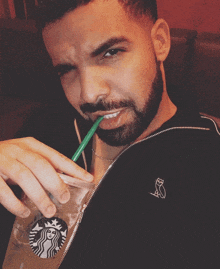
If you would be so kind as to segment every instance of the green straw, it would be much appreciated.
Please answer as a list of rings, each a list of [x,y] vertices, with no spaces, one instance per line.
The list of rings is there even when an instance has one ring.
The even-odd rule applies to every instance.
[[[87,134],[79,146],[72,158],[73,161],[76,162],[81,154],[83,150],[84,150],[91,138],[94,134],[98,126],[103,119],[103,116],[102,116],[98,118]]]

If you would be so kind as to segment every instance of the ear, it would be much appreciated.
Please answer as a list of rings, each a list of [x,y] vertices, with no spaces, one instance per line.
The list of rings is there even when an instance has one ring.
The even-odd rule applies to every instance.
[[[153,26],[151,32],[151,36],[153,43],[154,48],[157,60],[163,62],[167,57],[169,53],[171,44],[170,37],[170,32],[169,27],[165,20],[163,19],[158,19]]]

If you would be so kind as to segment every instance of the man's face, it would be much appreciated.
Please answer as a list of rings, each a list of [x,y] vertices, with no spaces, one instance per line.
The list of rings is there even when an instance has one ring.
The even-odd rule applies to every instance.
[[[151,28],[153,24],[147,17],[139,19],[134,19],[129,16],[117,0],[95,0],[88,4],[68,13],[60,20],[45,27],[43,31],[43,36],[46,47],[61,78],[61,82],[66,95],[69,101],[78,112],[86,119],[94,121],[100,116],[104,115],[104,119],[101,123],[97,132],[100,138],[108,144],[114,146],[125,145],[133,141],[145,130],[156,115],[161,100],[162,92],[162,81],[151,38]]]

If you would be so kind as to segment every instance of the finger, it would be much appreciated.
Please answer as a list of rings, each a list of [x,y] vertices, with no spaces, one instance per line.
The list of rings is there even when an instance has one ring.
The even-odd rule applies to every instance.
[[[47,190],[61,203],[65,203],[69,200],[70,196],[69,190],[67,185],[61,180],[53,166],[44,158],[40,155],[35,153],[22,150],[21,150],[19,155],[19,159],[18,160],[30,169],[30,170],[39,181],[43,187]]]
[[[62,154],[46,145],[31,137],[29,137],[21,140],[26,143],[24,144],[31,150],[44,156],[55,168],[60,170],[69,175],[75,177],[79,179],[85,180],[90,182],[93,181],[93,176],[82,168],[77,165],[73,161]]]
[[[13,144],[11,139],[11,143],[5,147],[4,152],[3,150],[4,155],[0,154],[0,158],[7,158],[7,155],[10,155],[12,159],[16,159],[30,169],[30,170],[46,189],[51,192],[52,195],[61,203],[65,203],[69,200],[70,196],[68,188],[66,184],[60,178],[57,174],[56,171],[50,163],[44,158],[40,155],[33,152],[29,151],[26,145],[26,149],[24,149],[20,146],[16,144]],[[0,166],[0,174],[3,178],[3,179],[7,180],[9,185],[14,182],[10,179],[1,172],[1,163]]]
[[[30,214],[30,210],[18,199],[17,198],[12,191],[5,182],[1,176],[0,177],[0,191],[1,189],[0,196],[0,203],[9,211],[13,214],[22,218],[25,218],[29,216]]]
[[[41,185],[35,177],[28,168],[21,163],[16,160],[8,158],[3,161],[3,173],[10,178],[20,186],[24,192],[29,198],[35,204],[45,217],[51,217],[55,214],[56,210],[55,206],[50,199]]]

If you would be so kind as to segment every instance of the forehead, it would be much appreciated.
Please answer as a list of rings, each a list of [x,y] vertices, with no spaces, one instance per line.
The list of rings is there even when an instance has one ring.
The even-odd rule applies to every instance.
[[[108,39],[112,36],[124,36],[131,40],[133,39],[137,39],[142,36],[148,34],[149,36],[152,25],[151,20],[147,17],[136,19],[132,18],[123,8],[117,0],[95,0],[86,5],[79,7],[68,13],[62,18],[54,23],[50,24],[44,28],[43,33],[44,41],[49,53],[53,55],[56,50],[60,52],[65,51],[71,47],[82,52],[88,52],[94,49],[102,42]]]

